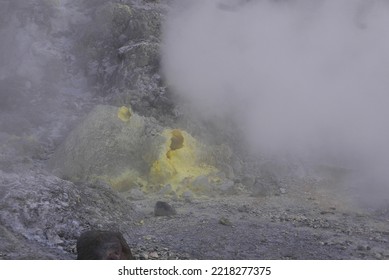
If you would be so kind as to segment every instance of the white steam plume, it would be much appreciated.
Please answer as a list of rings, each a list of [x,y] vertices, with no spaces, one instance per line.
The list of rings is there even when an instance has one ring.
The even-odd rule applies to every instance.
[[[389,168],[389,2],[384,0],[361,1],[353,0],[262,0],[254,1],[191,0],[179,1],[168,17],[164,28],[163,69],[168,82],[175,92],[190,101],[205,116],[229,114],[244,128],[250,142],[257,151],[274,153],[285,152],[302,156],[311,155],[315,157],[332,154],[353,161],[360,166],[367,166],[376,173],[386,175],[380,177],[388,189]]]

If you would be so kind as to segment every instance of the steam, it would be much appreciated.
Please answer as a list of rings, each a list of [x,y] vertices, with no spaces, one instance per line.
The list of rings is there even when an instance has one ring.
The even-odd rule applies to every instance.
[[[0,18],[0,117],[0,141],[8,144],[10,137],[16,136],[25,141],[33,141],[38,147],[54,146],[71,127],[77,116],[83,114],[83,103],[88,96],[85,77],[76,68],[75,57],[73,53],[74,36],[72,31],[72,25],[81,21],[84,17],[79,13],[71,0],[55,1],[28,0],[10,1],[1,1]],[[24,149],[19,145],[15,145],[17,154],[21,155],[38,157],[32,149]],[[0,154],[10,154],[8,145],[3,145]],[[44,150],[40,148],[36,150]]]
[[[342,162],[357,170],[364,170],[379,183],[381,189],[388,190],[389,158],[389,28],[389,2],[384,0],[369,1],[337,0],[279,0],[245,1],[197,0],[180,2],[171,12],[164,29],[163,68],[168,82],[175,92],[192,103],[202,115],[208,117],[228,115],[233,117],[244,130],[254,150],[262,153],[279,154],[292,154],[303,158],[332,160],[337,163]]]

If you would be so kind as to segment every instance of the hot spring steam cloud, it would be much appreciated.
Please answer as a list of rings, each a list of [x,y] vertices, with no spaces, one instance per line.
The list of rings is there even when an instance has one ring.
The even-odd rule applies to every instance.
[[[244,129],[253,148],[262,153],[284,153],[296,155],[303,158],[332,158],[352,163],[353,167],[361,169],[374,178],[383,189],[388,190],[389,156],[389,1],[381,0],[372,1],[332,0],[277,0],[248,1],[195,0],[191,1],[179,1],[170,14],[164,28],[163,67],[165,76],[172,89],[194,105],[206,117],[229,115]]]

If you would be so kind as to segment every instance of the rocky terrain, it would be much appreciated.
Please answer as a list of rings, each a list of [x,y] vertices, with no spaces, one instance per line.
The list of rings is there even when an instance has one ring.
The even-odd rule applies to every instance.
[[[349,171],[337,166],[312,166],[296,161],[263,157],[251,154],[233,122],[219,120],[207,121],[195,118],[177,99],[165,83],[160,68],[161,27],[171,1],[127,0],[123,1],[21,0],[1,0],[0,5],[0,99],[0,259],[76,259],[76,239],[83,231],[91,229],[116,230],[122,232],[136,259],[389,259],[389,199],[384,199],[378,204],[367,203],[362,194],[342,181]],[[157,201],[166,201],[177,211],[172,216],[156,216],[153,209]]]

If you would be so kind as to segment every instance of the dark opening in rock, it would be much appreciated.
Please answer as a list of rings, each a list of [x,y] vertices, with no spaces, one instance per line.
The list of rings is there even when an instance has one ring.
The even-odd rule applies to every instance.
[[[183,148],[184,138],[180,130],[178,129],[174,129],[171,133],[172,136],[171,137],[170,149],[166,154],[167,158],[171,159],[170,158],[170,152],[176,150]]]

